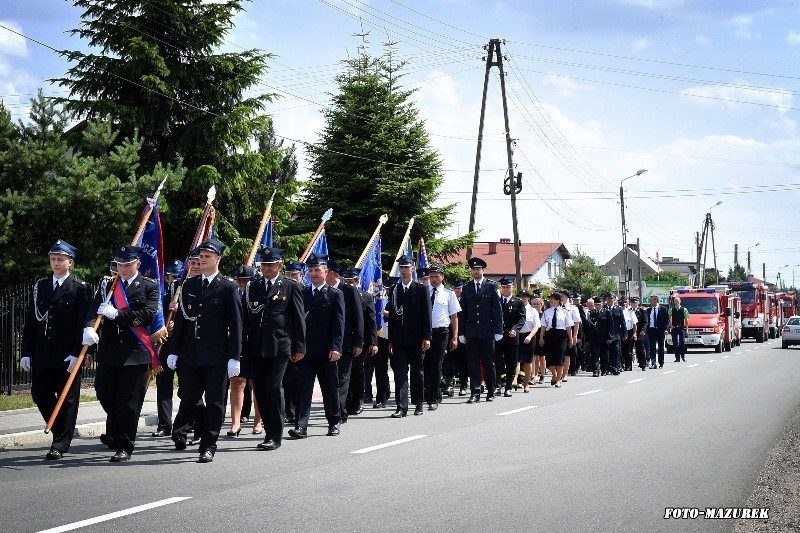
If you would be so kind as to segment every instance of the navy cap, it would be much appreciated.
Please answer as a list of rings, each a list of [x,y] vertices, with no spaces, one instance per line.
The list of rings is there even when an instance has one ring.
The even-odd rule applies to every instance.
[[[200,251],[199,247],[195,248],[189,252],[188,258],[191,259],[199,259],[199,255]]]
[[[397,262],[399,266],[403,267],[404,266],[414,266],[414,261],[413,257],[406,255],[404,255],[399,258]]]
[[[630,302],[633,303],[637,303],[641,300],[638,297],[634,296],[630,298]]]
[[[114,258],[117,264],[129,264],[137,261],[142,250],[142,248],[138,246],[124,245],[120,245],[115,250],[115,254]]]
[[[200,250],[207,250],[222,256],[226,248],[226,245],[220,241],[214,238],[209,238],[197,247]]]
[[[607,292],[604,296],[605,299],[613,298],[616,296],[611,292]]]
[[[514,284],[514,279],[510,277],[504,276],[500,278],[499,283],[501,286],[509,286]]]
[[[461,279],[458,279],[453,282],[453,288],[461,288],[466,284],[465,280]]]
[[[317,266],[327,266],[328,262],[328,256],[323,254],[316,254],[312,252],[308,257],[305,262],[308,267]]]
[[[541,290],[539,289],[535,289],[532,294],[532,295],[534,298],[539,297],[541,297]]]
[[[436,272],[437,273],[444,274],[444,267],[441,265],[433,263],[432,262],[429,266],[429,272],[432,273]]]
[[[424,267],[422,268],[418,268],[416,271],[418,279],[419,278],[424,278],[429,277],[429,269]]]
[[[519,291],[517,295],[517,296],[521,297],[525,296],[530,298],[531,297],[531,293],[528,291],[524,289],[520,291]]]
[[[169,275],[180,276],[183,270],[184,265],[182,261],[176,259],[170,263],[165,267],[165,274]]]
[[[572,299],[576,299],[576,298],[580,299],[582,296],[581,294],[575,291],[573,291],[570,296]]]
[[[400,277],[396,276],[389,276],[385,284],[388,288],[395,285],[400,281]]]
[[[602,304],[603,298],[602,296],[597,296],[593,298],[594,302],[597,303]]]
[[[255,271],[253,267],[249,265],[241,265],[234,269],[233,273],[233,277],[239,279],[253,279]]]
[[[74,260],[76,257],[78,249],[63,240],[59,239],[51,247],[49,254],[65,255],[69,257]]]
[[[361,268],[350,267],[345,269],[342,275],[343,279],[356,279],[360,278]]]
[[[467,262],[470,268],[474,268],[478,267],[481,268],[485,268],[487,267],[487,263],[482,259],[478,257],[471,257]]]
[[[274,263],[282,261],[284,249],[269,247],[264,245],[260,245],[258,252],[258,259],[259,263]]]
[[[327,261],[328,270],[332,271],[341,276],[343,272],[343,267],[337,263],[333,261]]]
[[[303,263],[296,261],[291,261],[285,264],[285,269],[284,269],[286,273],[299,273],[303,271]]]
[[[551,299],[556,299],[560,301],[561,297],[561,293],[557,291],[555,291],[551,293],[548,298]]]

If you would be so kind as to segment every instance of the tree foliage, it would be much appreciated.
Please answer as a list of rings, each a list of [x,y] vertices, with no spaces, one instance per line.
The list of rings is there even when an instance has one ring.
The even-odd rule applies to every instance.
[[[571,260],[564,269],[563,274],[554,278],[554,283],[559,288],[578,292],[585,298],[609,292],[617,293],[617,282],[603,274],[602,268],[593,258],[577,249],[571,256]]]
[[[737,264],[729,268],[727,277],[728,281],[734,282],[743,281],[747,281],[748,277],[745,268],[741,264]]]
[[[673,269],[668,269],[655,273],[651,273],[643,276],[643,281],[673,281],[675,286],[682,285],[686,286],[690,284],[690,280],[687,275]]]

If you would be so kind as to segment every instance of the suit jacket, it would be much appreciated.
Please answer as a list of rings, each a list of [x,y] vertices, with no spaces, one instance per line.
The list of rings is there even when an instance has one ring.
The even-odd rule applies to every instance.
[[[217,273],[213,280],[205,290],[202,289],[202,276],[198,275],[185,280],[183,284],[178,309],[175,314],[175,322],[172,335],[167,343],[167,353],[179,355],[178,365],[191,366],[207,366],[226,365],[229,359],[239,360],[241,355],[242,335],[242,308],[238,288],[235,282]]]
[[[305,311],[301,285],[280,275],[267,292],[266,288],[266,280],[262,278],[248,283],[244,297],[244,323],[245,341],[243,345],[247,347],[247,355],[254,357],[269,357],[288,356],[294,353],[305,353],[306,332]]]
[[[658,332],[663,333],[669,328],[669,319],[667,310],[661,305],[657,305],[657,314],[655,323],[651,323],[650,318],[650,314],[652,307],[647,311],[648,315],[648,328],[655,328]]]
[[[138,273],[125,290],[129,308],[125,311],[120,310],[114,320],[104,319],[99,331],[100,338],[94,355],[98,365],[117,367],[150,364],[150,353],[138,340],[130,330],[131,326],[147,327],[151,325],[158,309],[159,301],[159,291],[157,282]],[[104,300],[104,287],[100,286],[86,316],[86,326],[92,326],[97,315],[97,309]]]
[[[503,327],[503,338],[499,342],[506,345],[519,345],[519,335],[511,338],[508,333],[511,329],[516,330],[518,334],[524,325],[526,316],[525,309],[525,305],[522,300],[516,297],[510,297],[508,304],[502,305]]]
[[[321,288],[316,297],[313,296],[313,286],[304,287],[302,291],[305,311],[306,325],[305,357],[328,357],[330,351],[342,352],[343,340],[345,333],[345,310],[344,295],[339,289],[333,288],[325,284]]]
[[[345,305],[345,329],[342,347],[342,351],[348,353],[352,352],[355,347],[363,348],[364,342],[364,320],[360,290],[354,286],[344,284],[340,282],[337,287],[343,294]]]
[[[641,307],[640,307],[634,311],[637,321],[636,323],[637,339],[640,339],[645,334],[648,327],[648,319],[649,315],[647,310]]]
[[[612,318],[611,325],[611,335],[614,340],[621,340],[627,336],[627,330],[623,313],[623,309],[619,306],[615,306],[609,310]]]
[[[483,339],[492,338],[496,334],[503,334],[503,314],[497,284],[490,280],[484,278],[480,293],[476,293],[476,287],[474,279],[467,283],[462,290],[461,305],[464,315],[464,326],[463,333],[466,338],[478,338]]]
[[[75,279],[73,275],[69,275],[54,293],[52,276],[38,280],[32,287],[32,293],[28,304],[22,338],[22,355],[30,357],[32,368],[66,368],[65,358],[70,355],[77,357],[82,348],[82,331],[89,304],[88,290],[85,283]]]
[[[604,308],[600,310],[594,309],[590,311],[587,320],[588,327],[586,331],[590,342],[595,345],[604,345],[612,340],[611,329],[612,320],[611,313],[608,309]]]
[[[369,292],[361,291],[360,290],[364,328],[363,337],[363,343],[364,347],[373,345],[377,345],[377,336],[376,313],[373,297]]]
[[[427,287],[416,281],[411,281],[408,290],[404,292],[402,282],[398,282],[392,289],[386,308],[389,312],[388,322],[389,326],[389,341],[393,344],[411,346],[421,345],[422,341],[426,340],[430,341],[432,336],[432,327],[431,304]]]

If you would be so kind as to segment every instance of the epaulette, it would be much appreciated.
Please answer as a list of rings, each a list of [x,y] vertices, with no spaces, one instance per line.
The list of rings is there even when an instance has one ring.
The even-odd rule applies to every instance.
[[[146,276],[142,276],[143,279],[151,282],[157,284],[157,281],[154,279]]]

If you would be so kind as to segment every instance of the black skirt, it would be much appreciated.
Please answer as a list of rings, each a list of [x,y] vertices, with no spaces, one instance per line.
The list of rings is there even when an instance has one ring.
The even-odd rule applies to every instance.
[[[549,367],[563,365],[564,357],[567,347],[567,334],[566,330],[552,328],[545,331],[545,349],[546,365]]]
[[[531,340],[531,342],[526,344],[524,341],[528,334],[520,334],[520,339],[518,347],[518,355],[517,359],[519,363],[532,363],[534,356],[534,350],[536,345],[538,345],[538,335]]]

